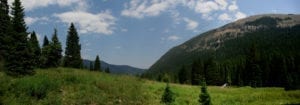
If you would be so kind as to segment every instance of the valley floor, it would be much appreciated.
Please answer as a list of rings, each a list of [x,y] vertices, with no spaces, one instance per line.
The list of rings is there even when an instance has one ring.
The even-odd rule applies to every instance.
[[[56,69],[41,70],[37,70],[37,74],[33,76],[29,76],[21,78],[12,78],[5,75],[4,73],[0,72],[0,105],[15,105],[22,104],[31,105],[29,104],[40,105],[46,104],[55,105],[161,105],[160,100],[166,85],[165,83],[150,81],[128,76],[113,75],[104,73],[95,72],[63,68],[54,68]],[[292,104],[300,104],[300,90],[292,91],[286,91],[282,88],[266,88],[236,87],[221,88],[217,86],[209,86],[208,91],[212,99],[212,103],[215,105],[269,105]],[[174,105],[198,105],[198,101],[200,92],[200,86],[191,86],[187,85],[171,84],[170,86],[176,97]]]

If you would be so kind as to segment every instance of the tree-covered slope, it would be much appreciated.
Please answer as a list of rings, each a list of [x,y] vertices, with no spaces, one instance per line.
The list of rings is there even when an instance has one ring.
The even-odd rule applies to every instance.
[[[150,68],[144,75],[149,78],[156,79],[160,76],[159,75],[164,73],[169,74],[176,82],[177,74],[178,70],[183,66],[181,65],[186,65],[188,69],[192,68],[191,66],[194,61],[199,59],[204,61],[212,57],[218,64],[223,64],[224,62],[229,61],[234,65],[240,62],[245,62],[247,53],[252,44],[256,44],[258,50],[262,58],[266,58],[266,56],[271,56],[277,53],[282,56],[292,56],[295,61],[299,60],[298,55],[299,57],[300,48],[299,46],[300,42],[300,15],[295,15],[291,14],[287,15],[281,14],[269,14],[267,15],[261,15],[251,16],[226,25],[222,27],[208,31],[195,37],[180,45],[175,47],[170,50],[165,54],[154,64]]]

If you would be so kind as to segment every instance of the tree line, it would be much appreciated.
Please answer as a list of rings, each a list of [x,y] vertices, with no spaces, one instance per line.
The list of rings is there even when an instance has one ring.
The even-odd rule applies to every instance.
[[[16,0],[12,3],[11,12],[9,16],[9,6],[6,0],[1,0],[0,4],[1,8],[0,13],[0,19],[1,23],[0,30],[0,65],[6,74],[17,77],[21,77],[25,75],[31,75],[35,74],[34,68],[52,68],[61,66],[65,67],[76,68],[83,68],[83,65],[80,50],[81,50],[81,46],[79,42],[79,36],[75,27],[73,23],[70,24],[67,35],[65,53],[64,57],[62,54],[62,47],[61,43],[58,38],[57,30],[55,28],[50,42],[46,35],[43,42],[42,47],[40,47],[35,31],[28,33],[27,30],[28,28],[24,20],[25,12],[24,14],[24,9],[20,0]],[[97,56],[95,65],[93,70],[100,70],[101,66],[99,56]]]
[[[157,80],[162,81],[166,78],[170,78],[172,82],[176,82],[186,84],[198,85],[200,80],[204,77],[209,85],[222,85],[226,83],[230,85],[239,86],[264,87],[283,87],[287,90],[296,89],[300,89],[300,82],[299,84],[300,76],[300,56],[299,49],[300,37],[299,33],[300,25],[295,26],[286,28],[277,28],[275,27],[258,30],[260,31],[246,33],[243,37],[238,38],[227,41],[222,44],[220,48],[215,51],[212,51],[208,53],[200,53],[204,56],[196,56],[192,64],[182,64],[180,68],[173,73],[162,72],[157,75]]]

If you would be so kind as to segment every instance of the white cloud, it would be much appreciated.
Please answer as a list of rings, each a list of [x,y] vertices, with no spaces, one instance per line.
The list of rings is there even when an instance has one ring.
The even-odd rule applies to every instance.
[[[127,29],[122,28],[121,31],[123,32],[127,32],[129,30]]]
[[[222,13],[224,14],[219,15],[218,19],[222,21],[228,21],[233,19],[226,13]]]
[[[74,6],[74,4],[77,4],[78,7],[85,7],[83,6],[87,3],[86,2],[85,0],[21,0],[22,4],[24,7],[26,11],[34,10],[35,9],[49,6],[50,5],[57,5],[61,7],[70,6]],[[11,6],[11,3],[15,0],[8,0],[8,2]],[[79,8],[82,9],[84,8]]]
[[[175,35],[171,35],[173,36],[169,36],[167,39],[167,40],[172,41],[176,41],[180,39],[181,38]]]
[[[187,23],[186,28],[188,30],[193,30],[198,27],[199,23],[198,25],[198,22],[195,21],[187,18],[182,19]]]
[[[216,3],[219,4],[221,9],[224,10],[225,10],[228,4],[226,1],[227,0],[215,0]]]
[[[247,17],[245,16],[247,15],[241,12],[237,12],[235,15],[236,20],[243,18]]]
[[[219,9],[219,7],[217,3],[212,1],[198,1],[195,7],[195,11],[199,13],[206,14],[210,13],[211,12]]]
[[[238,7],[235,1],[228,7],[229,12],[230,11],[234,11],[238,10]]]
[[[151,2],[150,2],[147,0],[131,0],[130,3],[126,3],[125,6],[125,8],[126,9],[122,10],[121,15],[124,16],[135,18],[144,18],[146,16],[155,16],[160,15],[160,14],[176,4],[176,2],[171,0],[155,0]]]
[[[106,11],[96,14],[94,14],[82,11],[72,11],[59,14],[56,14],[53,16],[57,17],[63,22],[68,24],[72,22],[78,24],[79,26],[79,32],[84,34],[85,33],[90,33],[88,32],[96,33],[100,33],[108,35],[112,34],[113,32],[114,27],[116,19],[114,16],[112,16],[110,11],[106,10]]]
[[[238,11],[238,6],[235,0],[230,1],[226,0],[154,0],[150,1],[146,0],[132,0],[129,2],[124,4],[124,8],[121,13],[122,16],[124,16],[141,19],[141,18],[153,16],[157,16],[164,12],[168,11],[170,14],[170,16],[174,21],[177,24],[183,19],[179,17],[179,13],[176,9],[177,5],[178,6],[186,7],[196,12],[197,13],[201,14],[201,17],[206,20],[212,20],[219,17],[221,15],[220,14],[228,12],[235,12],[234,14],[241,11]],[[228,18],[225,20],[229,20]]]
[[[47,17],[25,17],[25,21],[27,25],[30,25],[40,21],[45,22],[45,21],[49,21],[49,18]]]

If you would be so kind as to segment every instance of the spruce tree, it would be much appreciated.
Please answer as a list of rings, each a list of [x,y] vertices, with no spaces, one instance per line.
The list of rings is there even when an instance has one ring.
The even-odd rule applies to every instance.
[[[33,31],[31,34],[29,42],[30,42],[30,47],[33,53],[33,58],[32,56],[33,62],[34,67],[39,67],[40,63],[41,49],[39,45],[39,43],[35,32]]]
[[[10,22],[9,11],[9,7],[7,3],[7,0],[0,0],[0,24],[1,22],[0,29],[0,69],[3,69],[3,67],[6,55],[8,54],[7,49],[8,51],[7,46],[8,48],[8,42],[11,42],[9,38],[9,33],[11,30],[10,25],[11,27]]]
[[[9,75],[16,76],[20,76],[25,75],[34,74],[32,59],[33,54],[32,53],[31,51],[29,42],[27,38],[28,33],[26,32],[27,28],[24,19],[24,9],[21,4],[20,0],[15,0],[12,5],[12,26],[13,32],[11,35],[11,43],[10,43],[8,52],[9,54],[7,57],[8,60],[6,61],[5,65],[6,69],[6,73]]]
[[[101,65],[99,56],[97,54],[94,64],[95,62],[94,66],[94,70],[97,71],[101,71]]]
[[[81,53],[80,55],[81,45],[79,43],[79,37],[75,27],[73,23],[71,23],[71,25],[69,29],[67,37],[65,53],[64,64],[65,67],[80,68],[81,68],[82,64]]]
[[[261,76],[262,74],[259,63],[259,55],[257,50],[256,45],[254,42],[251,46],[247,55],[246,62],[246,70],[248,74],[249,75],[246,75],[247,84],[251,86],[252,87],[261,87],[262,81]]]
[[[50,52],[50,43],[46,35],[44,37],[42,50],[41,51],[41,55],[40,59],[41,63],[40,67],[44,68],[48,68],[49,66],[47,65],[50,65],[48,59]]]
[[[110,73],[110,68],[108,66],[105,70],[105,73]]]
[[[51,63],[49,63],[50,65],[48,66],[53,67],[57,67],[61,64],[60,63],[62,56],[62,50],[61,43],[60,43],[58,38],[57,35],[57,31],[58,30],[54,29],[54,33],[52,37],[52,40],[50,44],[50,50],[49,48],[50,52],[49,50],[48,61]]]
[[[94,66],[93,62],[88,63],[90,64],[89,68],[91,72],[92,71],[94,70]]]
[[[44,37],[43,43],[43,47],[47,46],[48,44],[49,46],[49,41],[46,35]]]
[[[198,100],[201,105],[212,105],[210,98],[210,96],[207,90],[205,79],[202,80],[201,94],[199,96],[200,99]]]
[[[187,70],[186,71],[185,66],[182,66],[182,67],[178,73],[179,82],[182,84],[187,83],[188,83],[188,76],[189,78]]]
[[[161,102],[167,104],[165,105],[169,105],[172,104],[175,100],[174,94],[171,90],[168,82],[167,85],[162,96],[161,101]]]

